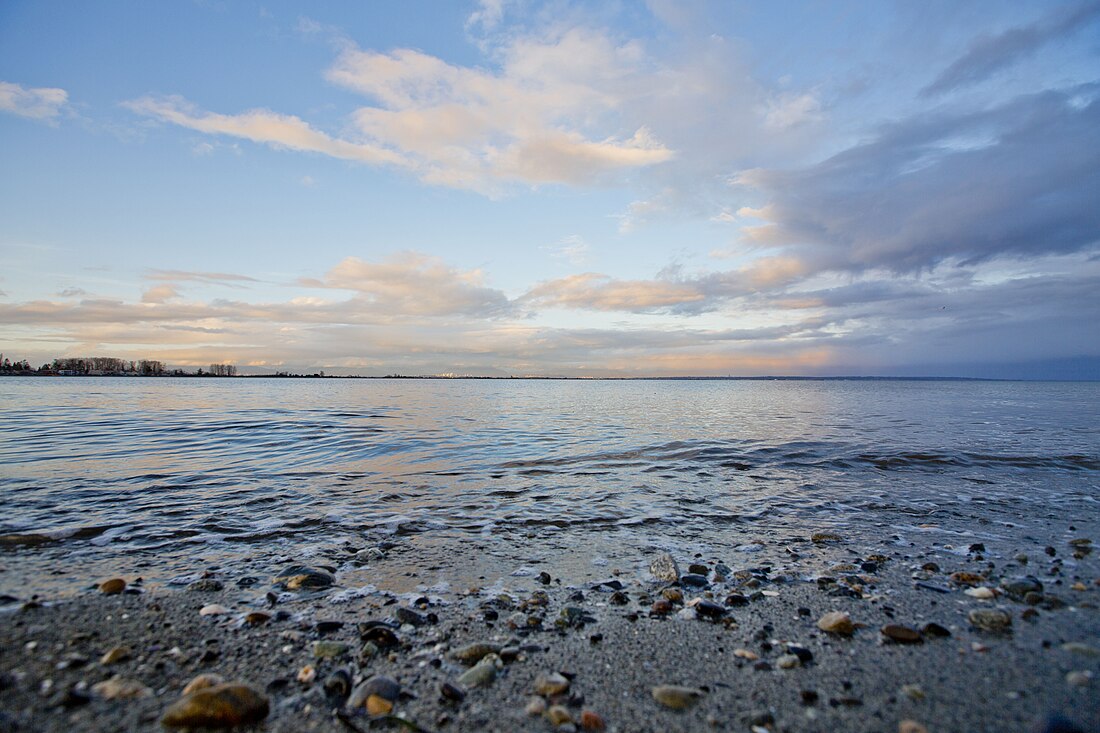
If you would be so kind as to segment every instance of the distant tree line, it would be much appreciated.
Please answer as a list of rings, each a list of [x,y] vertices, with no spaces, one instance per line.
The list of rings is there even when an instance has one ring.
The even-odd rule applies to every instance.
[[[211,364],[208,373],[201,368],[194,372],[187,372],[181,369],[168,370],[160,360],[127,360],[111,357],[76,357],[58,358],[37,368],[32,367],[26,359],[14,362],[0,354],[0,375],[85,376],[198,376],[237,377],[237,367],[231,364]]]

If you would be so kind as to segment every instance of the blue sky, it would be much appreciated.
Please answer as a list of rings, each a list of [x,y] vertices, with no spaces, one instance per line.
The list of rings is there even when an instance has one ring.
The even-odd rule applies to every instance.
[[[4,354],[38,363],[59,355],[109,355],[195,366],[229,361],[247,368],[359,373],[612,375],[915,374],[1061,376],[1070,362],[1079,373],[1100,375],[1100,3],[682,3],[547,3],[498,0],[478,3],[103,3],[5,2],[0,9],[0,340]]]

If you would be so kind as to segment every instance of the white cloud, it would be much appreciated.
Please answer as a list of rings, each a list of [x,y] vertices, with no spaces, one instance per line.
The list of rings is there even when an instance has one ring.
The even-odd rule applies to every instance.
[[[178,290],[173,284],[162,284],[150,288],[143,293],[142,298],[142,303],[153,304],[161,304],[177,298],[181,295]]]
[[[122,103],[125,107],[136,113],[205,133],[241,138],[279,148],[318,153],[341,159],[366,163],[402,165],[405,161],[400,155],[374,145],[351,142],[332,137],[315,129],[296,116],[279,114],[268,110],[258,109],[235,115],[226,115],[201,111],[180,96],[162,98],[146,97]]]
[[[586,260],[589,247],[581,235],[577,234],[573,234],[563,238],[554,245],[546,248],[552,251],[552,256],[556,258],[565,260],[571,264],[576,265],[582,264]]]
[[[479,270],[463,271],[450,267],[438,258],[414,252],[402,252],[381,262],[368,262],[355,257],[347,257],[329,271],[323,281],[303,281],[307,285],[356,291],[366,309],[396,315],[431,316],[460,314],[488,318],[507,314],[513,309],[507,298],[501,291],[485,286],[483,273]]]
[[[478,30],[483,33],[495,30],[500,24],[503,18],[506,0],[479,0],[477,9],[468,16],[466,23],[467,30]]]
[[[25,88],[18,84],[0,81],[0,111],[36,120],[51,121],[58,117],[67,103],[68,95],[65,90],[58,88]]]
[[[514,184],[560,183],[578,185],[600,183],[624,172],[670,161],[675,155],[645,124],[645,110],[636,103],[651,93],[646,76],[654,70],[637,42],[616,43],[604,34],[580,27],[511,39],[488,52],[497,63],[491,68],[455,65],[415,49],[397,49],[386,53],[360,49],[346,42],[325,77],[331,82],[366,96],[372,103],[352,111],[350,129],[341,136],[329,135],[299,117],[259,108],[232,115],[204,111],[181,97],[145,97],[124,103],[132,112],[204,133],[244,139],[274,147],[321,154],[371,165],[389,165],[408,169],[427,183],[497,194]],[[496,13],[492,3],[478,12]]]

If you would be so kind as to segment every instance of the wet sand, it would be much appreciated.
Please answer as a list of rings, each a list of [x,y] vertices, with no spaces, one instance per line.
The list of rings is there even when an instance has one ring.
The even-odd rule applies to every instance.
[[[618,731],[899,731],[912,722],[932,731],[1100,731],[1100,570],[1087,533],[1065,525],[1045,535],[1026,533],[1005,547],[955,547],[934,542],[876,543],[826,535],[765,540],[757,553],[716,547],[696,558],[676,555],[680,581],[657,580],[647,569],[660,550],[640,554],[633,562],[558,575],[582,563],[547,561],[531,569],[548,575],[507,576],[490,586],[391,594],[386,582],[355,592],[363,577],[395,577],[399,568],[412,572],[434,558],[396,548],[349,548],[361,562],[336,566],[334,587],[293,591],[271,583],[278,565],[256,580],[224,567],[190,588],[149,587],[126,575],[127,591],[105,596],[92,582],[83,593],[61,598],[9,599],[0,623],[0,731],[116,731],[161,729],[161,718],[191,679],[206,672],[251,685],[268,700],[265,720],[242,729],[272,731],[428,730],[433,731],[579,730],[588,728]],[[349,708],[340,669],[354,686],[377,675],[394,679],[403,691],[387,716]],[[500,659],[484,687],[458,680],[469,668],[452,654],[478,641],[498,649]],[[652,688],[662,685],[692,687],[694,696],[684,709],[672,709],[655,700]],[[857,627],[850,637],[824,632],[817,625],[823,614],[846,611]],[[974,627],[971,611],[1002,609],[1012,621],[1003,632]],[[538,676],[564,674],[569,689],[557,695],[536,695]],[[881,632],[889,624],[918,632],[918,643],[898,643]],[[117,676],[135,682],[130,699],[118,699],[120,685],[96,685]],[[538,709],[559,704],[570,720],[556,726]],[[1014,584],[1031,575],[1043,590],[1025,599]],[[706,588],[687,575],[691,563],[706,564]],[[398,608],[417,613],[424,625],[397,624]],[[367,625],[366,642],[361,625],[374,620],[394,623],[387,631]],[[449,562],[459,563],[470,548],[455,547]],[[226,613],[200,616],[200,609],[216,605]],[[115,662],[102,659],[114,648],[126,649]]]

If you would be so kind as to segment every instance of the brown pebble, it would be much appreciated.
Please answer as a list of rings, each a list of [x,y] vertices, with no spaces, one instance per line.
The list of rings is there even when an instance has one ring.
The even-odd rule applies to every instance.
[[[553,725],[557,726],[572,722],[572,717],[568,710],[564,706],[558,705],[554,705],[547,708],[544,715]]]
[[[909,719],[899,721],[898,729],[898,733],[928,733],[927,729],[919,723]]]
[[[973,587],[981,585],[986,580],[981,576],[972,572],[960,571],[951,574],[949,577],[952,582],[958,585],[964,585]]]
[[[99,590],[102,594],[109,595],[114,595],[122,593],[126,587],[126,581],[120,578],[114,578],[100,583]]]
[[[914,644],[923,642],[921,634],[917,630],[901,625],[890,624],[882,627],[880,631],[883,636],[896,643],[903,644]]]
[[[264,612],[256,611],[258,612],[252,612],[247,614],[244,619],[246,624],[252,626],[260,626],[266,624],[273,617],[269,614]]]
[[[824,615],[818,620],[817,625],[820,630],[830,633],[845,636],[851,635],[855,631],[855,626],[847,612],[835,611]]]
[[[247,685],[231,683],[197,690],[172,704],[165,712],[161,720],[164,726],[193,728],[200,727],[225,728],[257,722],[266,718],[269,712],[269,703],[265,696]]]
[[[365,706],[368,713],[371,716],[386,715],[393,711],[394,703],[378,695],[371,695],[367,698]]]
[[[581,715],[580,722],[581,729],[587,731],[602,731],[606,729],[606,725],[601,716],[590,710],[584,710]]]
[[[558,673],[553,673],[548,675],[541,674],[536,678],[535,687],[537,693],[546,697],[562,694],[568,690],[571,682],[565,677]]]
[[[104,654],[100,660],[100,663],[105,666],[128,660],[131,656],[131,652],[129,648],[124,646],[116,646]]]
[[[698,689],[673,685],[661,685],[652,688],[651,693],[653,698],[659,703],[667,707],[678,710],[687,708],[694,704],[703,695],[703,691]]]
[[[217,686],[225,682],[224,678],[218,674],[208,673],[198,675],[194,678],[183,688],[182,695],[186,696],[198,690]]]

